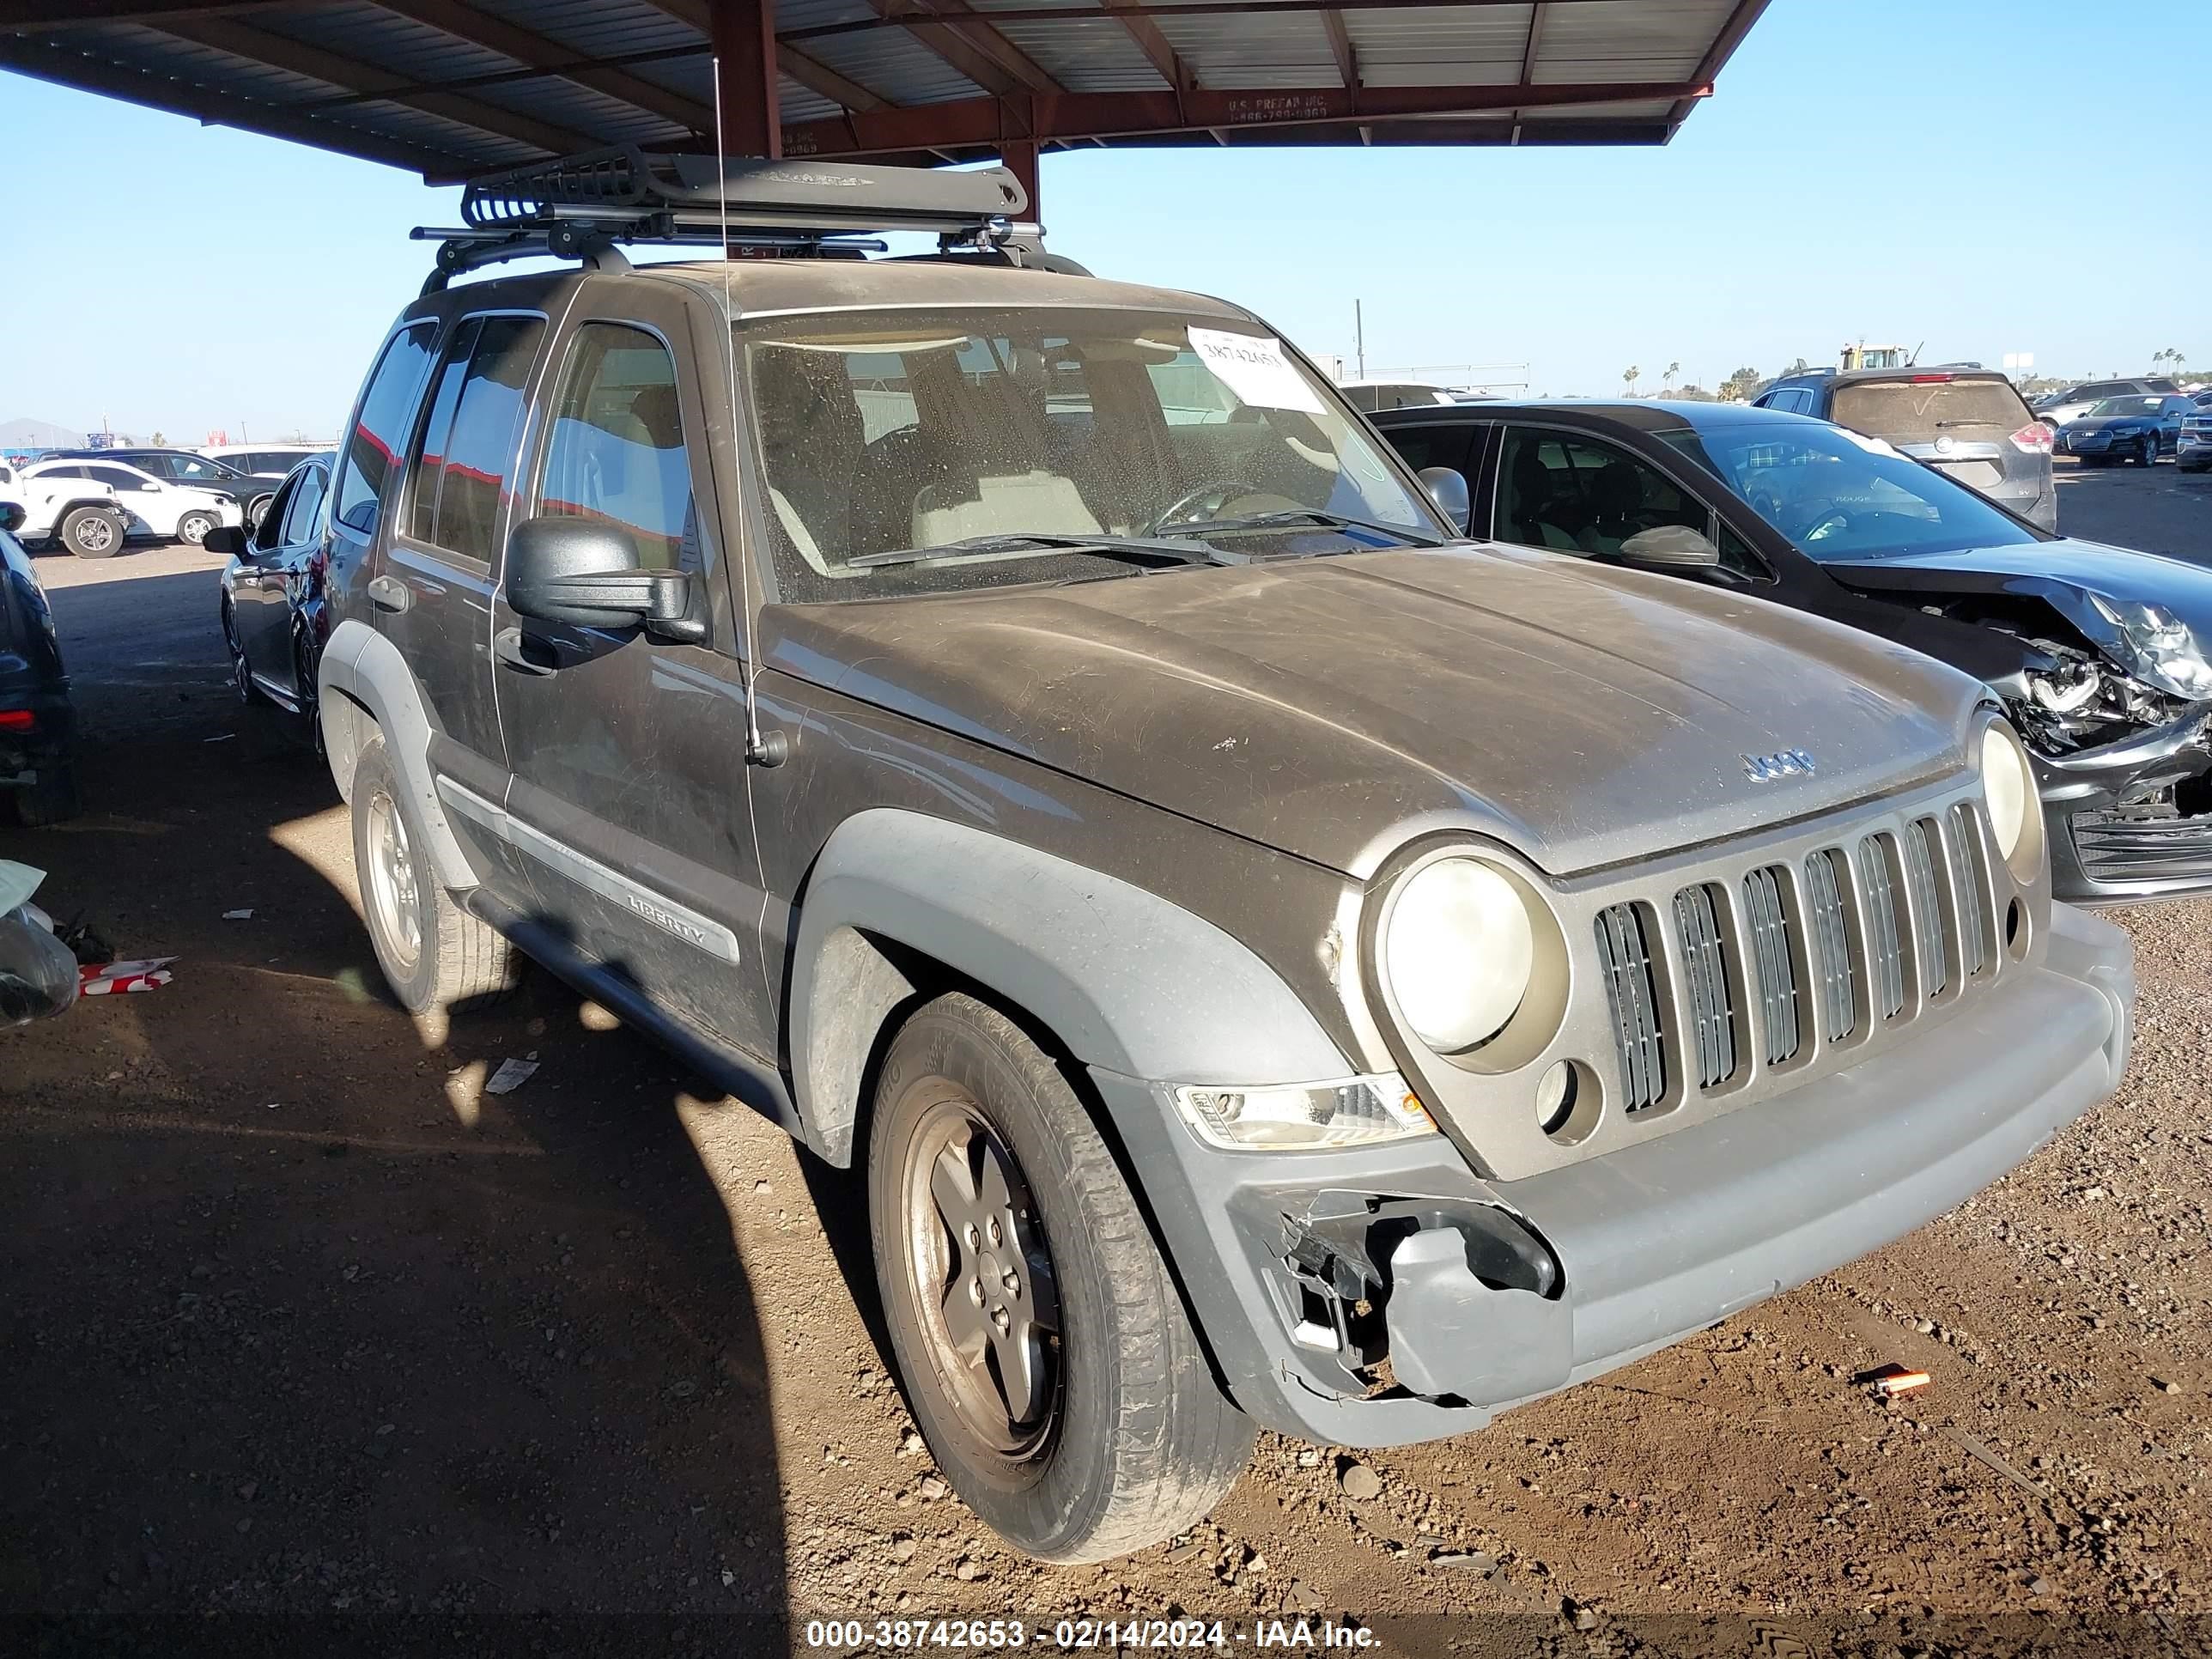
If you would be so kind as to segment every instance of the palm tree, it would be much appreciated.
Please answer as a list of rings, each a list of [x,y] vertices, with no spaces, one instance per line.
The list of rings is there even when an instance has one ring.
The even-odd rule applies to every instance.
[[[1663,373],[1662,383],[1666,390],[1671,392],[1680,372],[1679,360],[1669,362]]]
[[[1640,374],[1640,368],[1632,365],[1624,371],[1622,376],[1628,396],[1632,397],[1636,396],[1636,385]]]

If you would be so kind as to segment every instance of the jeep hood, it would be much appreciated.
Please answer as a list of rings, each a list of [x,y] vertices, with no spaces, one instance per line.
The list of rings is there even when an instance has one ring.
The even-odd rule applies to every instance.
[[[2119,669],[2172,696],[2200,702],[2212,694],[2212,568],[2164,556],[2069,538],[1985,549],[1823,565],[1825,572],[1844,585],[1871,593],[1936,598],[1996,592],[2044,600]]]
[[[1977,684],[1929,659],[1860,632],[1721,590],[1528,550],[1461,545],[1432,550],[1399,550],[910,599],[772,608],[762,616],[763,665],[1338,870],[1363,877],[1413,832],[1456,826],[1496,836],[1562,876],[1832,809],[1961,766]],[[1808,750],[1817,769],[1754,782],[1746,757]]]

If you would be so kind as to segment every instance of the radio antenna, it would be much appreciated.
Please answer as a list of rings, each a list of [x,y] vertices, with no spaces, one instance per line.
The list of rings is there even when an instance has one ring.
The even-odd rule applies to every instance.
[[[724,106],[724,83],[719,53],[711,59],[714,88],[714,102],[725,318],[721,329],[726,355],[729,441],[734,447],[738,438],[739,398],[735,347],[728,166]],[[773,765],[781,762],[781,754],[770,757],[759,729],[756,696],[757,652],[750,593],[750,550],[743,546],[724,550],[738,564],[739,580],[741,670],[746,727],[746,759],[750,763]]]

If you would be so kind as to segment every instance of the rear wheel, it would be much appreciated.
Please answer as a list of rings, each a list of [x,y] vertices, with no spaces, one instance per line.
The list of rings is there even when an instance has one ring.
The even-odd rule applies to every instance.
[[[1011,1020],[980,1000],[955,994],[922,1007],[892,1039],[876,1092],[868,1153],[868,1192],[875,1265],[887,1325],[910,1408],[937,1462],[970,1509],[1013,1545],[1047,1561],[1091,1562],[1139,1549],[1196,1522],[1228,1492],[1249,1459],[1254,1428],[1220,1393],[1142,1214],[1096,1125],[1058,1066]]]
[[[241,703],[251,704],[258,699],[258,693],[252,679],[249,660],[241,642],[234,606],[226,599],[221,611],[222,625],[229,659],[229,678],[234,691]]]
[[[357,758],[351,802],[354,847],[362,907],[380,965],[397,997],[413,1013],[441,1016],[457,1004],[493,1000],[513,984],[515,959],[509,943],[492,928],[462,909],[439,880],[418,810],[397,775],[381,737],[369,738]]]
[[[64,516],[56,530],[57,539],[76,556],[95,559],[111,557],[123,548],[125,537],[122,518],[109,510],[95,507],[74,508]]]
[[[76,817],[82,809],[75,769],[65,762],[40,766],[33,784],[15,792],[17,818],[23,826],[33,827],[60,823]]]
[[[307,722],[308,738],[317,757],[325,753],[323,733],[319,720],[319,689],[316,678],[317,664],[307,636],[301,635],[295,637],[294,660],[296,695],[301,711]]]

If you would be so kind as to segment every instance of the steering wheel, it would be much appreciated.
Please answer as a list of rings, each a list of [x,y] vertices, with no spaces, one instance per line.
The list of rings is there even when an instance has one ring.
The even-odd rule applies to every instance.
[[[1851,522],[1850,514],[1843,509],[1831,498],[1817,497],[1793,504],[1791,516],[1796,522],[1789,533],[1794,542],[1817,539],[1820,532],[1832,526],[1848,530]]]
[[[1218,516],[1229,501],[1239,495],[1258,494],[1257,486],[1241,480],[1222,480],[1207,482],[1183,494],[1146,526],[1144,534],[1155,534],[1171,526],[1186,521],[1195,522]],[[1192,510],[1202,507],[1206,509],[1201,516]]]

